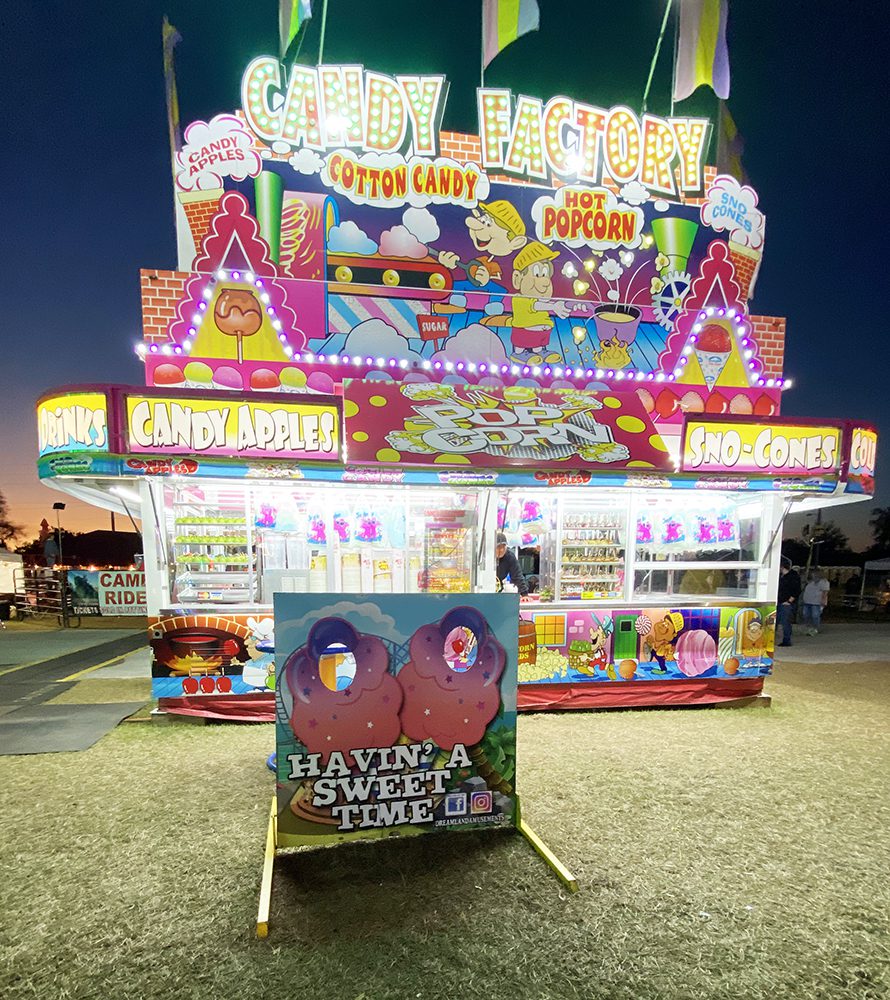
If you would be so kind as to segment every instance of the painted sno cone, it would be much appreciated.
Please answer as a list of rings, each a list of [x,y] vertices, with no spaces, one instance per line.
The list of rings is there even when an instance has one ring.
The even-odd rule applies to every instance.
[[[703,374],[705,383],[709,388],[713,387],[726,365],[731,353],[732,345],[729,331],[720,324],[713,323],[704,326],[698,335],[695,347],[695,353]]]
[[[659,217],[652,220],[652,230],[657,250],[668,258],[668,264],[660,271],[661,275],[671,271],[685,271],[694,240],[699,228],[698,222],[675,217]]]
[[[222,188],[215,188],[210,190],[178,191],[177,197],[184,210],[194,242],[196,255],[200,250],[202,242],[209,228],[211,220],[218,210],[220,200],[224,192]]]
[[[742,301],[747,301],[753,294],[757,276],[759,270],[762,254],[760,250],[756,250],[729,240],[729,256],[734,266],[736,282],[739,286]]]

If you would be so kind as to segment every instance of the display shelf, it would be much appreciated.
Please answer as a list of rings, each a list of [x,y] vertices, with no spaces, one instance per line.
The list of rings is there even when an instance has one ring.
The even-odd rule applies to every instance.
[[[623,590],[623,550],[626,524],[623,511],[609,510],[579,512],[568,506],[560,506],[554,555],[557,570],[556,591],[557,600],[600,600],[618,598]]]
[[[233,504],[230,499],[219,494],[202,495],[184,487],[172,495],[172,517],[168,523],[174,600],[196,603],[244,603],[252,600],[254,587],[254,560],[248,502]]]
[[[472,589],[473,569],[472,557],[473,545],[473,517],[462,511],[439,511],[425,511],[423,538],[424,562],[425,569],[418,575],[418,589],[427,592],[456,593],[468,592]]]

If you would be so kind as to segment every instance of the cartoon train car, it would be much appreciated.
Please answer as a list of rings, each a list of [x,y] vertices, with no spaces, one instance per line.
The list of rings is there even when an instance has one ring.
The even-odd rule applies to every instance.
[[[257,214],[260,219],[280,219],[278,230],[268,225],[260,228],[284,276],[298,279],[325,280],[329,293],[352,295],[380,295],[383,287],[388,297],[426,299],[444,299],[450,292],[453,285],[451,272],[430,255],[420,259],[387,257],[378,253],[364,254],[331,251],[328,246],[331,230],[340,223],[338,204],[329,195],[282,191],[274,185],[260,184],[255,187]]]
[[[382,285],[387,289],[387,296],[391,297],[436,300],[447,297],[452,287],[452,277],[449,270],[429,256],[423,259],[403,258],[388,258],[378,255],[365,256],[335,253],[327,253],[327,277],[330,291],[335,294],[380,295]]]

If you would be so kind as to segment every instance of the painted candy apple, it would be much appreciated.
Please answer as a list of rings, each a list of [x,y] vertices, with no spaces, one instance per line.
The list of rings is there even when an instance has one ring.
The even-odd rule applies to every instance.
[[[185,379],[182,369],[176,364],[165,363],[158,366],[154,369],[153,378],[154,384],[158,386],[174,386],[181,385]]]
[[[214,307],[214,321],[217,327],[224,335],[237,337],[237,355],[239,363],[243,361],[242,339],[257,334],[263,324],[263,311],[261,305],[250,290],[241,288],[226,288],[219,294]]]

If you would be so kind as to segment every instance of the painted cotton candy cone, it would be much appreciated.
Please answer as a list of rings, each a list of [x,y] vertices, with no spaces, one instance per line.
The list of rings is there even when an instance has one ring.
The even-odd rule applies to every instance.
[[[220,200],[224,192],[222,188],[215,188],[210,190],[182,191],[177,191],[177,198],[183,207],[194,242],[196,254],[200,249],[203,239],[209,228],[211,219],[217,212]]]
[[[753,294],[762,256],[762,252],[729,240],[729,255],[734,267],[736,281],[740,289],[741,300],[747,301]]]

